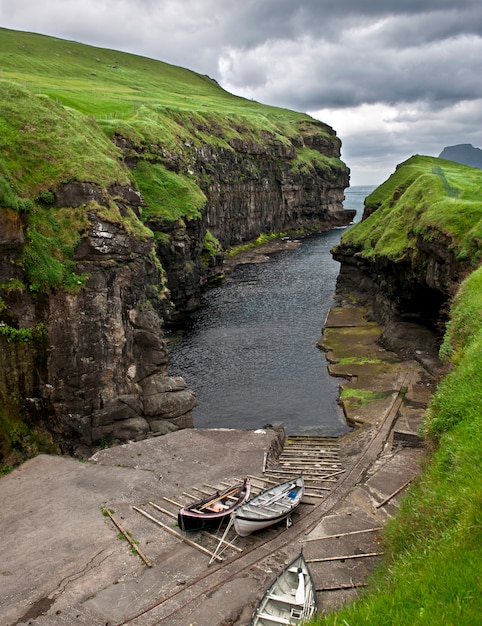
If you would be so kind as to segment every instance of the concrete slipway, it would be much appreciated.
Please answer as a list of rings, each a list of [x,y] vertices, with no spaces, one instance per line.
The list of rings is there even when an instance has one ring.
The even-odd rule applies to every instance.
[[[357,428],[339,441],[339,454],[344,470],[332,485],[319,490],[319,497],[307,497],[289,529],[283,525],[249,537],[237,545],[243,552],[227,551],[224,562],[208,566],[209,556],[183,542],[134,510],[133,505],[161,518],[148,504],[152,501],[162,504],[168,498],[179,501],[180,494],[208,484],[217,485],[249,475],[262,478],[268,454],[273,467],[283,447],[284,434],[273,430],[183,430],[161,437],[99,451],[85,463],[69,458],[40,455],[0,479],[0,531],[2,550],[0,561],[0,626],[20,624],[69,626],[75,625],[166,624],[173,626],[223,626],[248,624],[254,606],[272,577],[303,548],[316,583],[319,610],[327,610],[361,593],[366,576],[380,558],[379,529],[396,509],[408,483],[417,475],[423,450],[414,446],[415,432],[430,394],[434,377],[417,361],[399,361],[397,368],[373,377],[373,383],[391,392],[369,409],[347,408]],[[102,515],[102,509],[108,509],[146,555],[151,567],[134,554],[109,517]],[[381,358],[380,348],[370,341],[364,351],[376,350]]]

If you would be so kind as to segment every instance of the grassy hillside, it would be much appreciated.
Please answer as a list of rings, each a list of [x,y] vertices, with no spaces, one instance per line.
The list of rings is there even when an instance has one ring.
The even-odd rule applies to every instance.
[[[168,221],[198,218],[206,202],[198,180],[190,172],[192,152],[196,147],[208,145],[234,152],[229,142],[235,140],[265,144],[267,139],[294,148],[289,138],[313,135],[324,137],[329,146],[335,134],[330,127],[304,114],[264,105],[234,96],[221,88],[214,80],[191,71],[147,58],[29,33],[0,29],[0,205],[27,212],[40,257],[66,263],[77,241],[78,229],[61,227],[68,220],[82,228],[82,215],[77,211],[55,211],[52,206],[52,191],[62,183],[73,180],[92,183],[105,190],[114,184],[132,184],[141,191],[147,203],[142,216],[143,221],[155,217]],[[299,142],[298,157],[293,160],[292,169],[346,171],[346,166],[337,158],[326,157]],[[135,215],[121,216],[114,204],[109,207],[98,206],[94,209],[112,221],[120,220],[140,237],[152,236]],[[44,286],[69,285],[68,273],[65,268],[55,274],[46,271]],[[127,168],[123,158],[131,158],[138,165],[133,169]],[[124,149],[117,148],[113,138],[122,138]]]
[[[482,170],[433,157],[414,156],[398,167],[395,173],[366,199],[368,210],[373,211],[368,218],[349,230],[343,237],[343,244],[352,246],[365,257],[386,256],[395,261],[401,260],[409,254],[417,254],[417,236],[429,240],[444,233],[450,239],[456,258],[467,261],[475,269],[482,260]]]
[[[232,95],[225,91],[213,80],[189,70],[144,57],[30,33],[0,29],[0,51],[2,78],[18,82],[38,94],[44,94],[84,113],[96,116],[115,116],[130,119],[142,105],[155,105],[165,108],[173,107],[193,111],[203,108],[219,111],[262,113],[282,113],[281,109],[260,105]],[[285,115],[299,119],[307,116],[285,111]]]
[[[214,123],[213,128],[219,131],[212,138],[212,130],[202,138],[210,142],[222,142],[233,136],[245,137],[256,136],[259,131],[271,131],[283,142],[287,142],[287,136],[299,134],[299,122],[316,125],[316,133],[330,133],[330,128],[304,114],[265,105],[232,95],[221,88],[214,80],[191,71],[148,58],[33,34],[0,29],[0,79],[17,83],[36,95],[44,95],[58,103],[92,117],[106,128],[115,127],[123,121],[147,140],[159,139],[159,135],[165,143],[174,145],[190,136],[191,130],[202,133],[201,125],[204,116]],[[181,130],[179,112],[189,112],[190,127]]]
[[[438,159],[415,156],[399,167],[393,176],[367,198],[366,203],[375,213],[348,231],[342,238],[367,257],[378,254],[400,259],[411,249],[415,254],[415,237],[420,233],[426,238],[446,234],[458,257],[465,260],[473,269],[461,285],[453,301],[440,356],[450,367],[449,373],[439,385],[426,413],[422,431],[427,441],[427,461],[423,473],[409,489],[398,515],[388,523],[384,535],[385,561],[372,578],[369,591],[356,602],[338,613],[318,618],[312,624],[341,625],[446,625],[471,626],[481,623],[482,603],[482,371],[482,270],[481,264],[482,171]]]

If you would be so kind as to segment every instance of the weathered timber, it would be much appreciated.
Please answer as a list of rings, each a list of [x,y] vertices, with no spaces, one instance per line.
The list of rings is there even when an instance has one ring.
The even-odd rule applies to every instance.
[[[365,553],[361,554],[347,555],[332,557],[317,558],[311,559],[307,559],[307,563],[313,563],[335,561],[341,561],[351,559],[365,558],[372,557],[380,556],[384,554],[383,552],[374,552],[370,553]]]
[[[171,528],[141,509],[135,506],[132,506],[133,509],[157,525],[165,530],[170,534],[177,538],[181,541],[208,555],[212,557],[214,554],[202,546],[184,536]],[[223,559],[219,557],[215,557],[222,562]]]
[[[353,531],[335,534],[312,538],[304,539],[300,542],[309,542],[322,540],[327,539],[336,538],[353,535],[366,533],[370,532],[374,532],[382,529],[382,527],[375,527],[375,528]]]
[[[107,512],[108,516],[129,543],[133,549],[140,557],[148,567],[152,567],[152,563],[146,555],[142,551],[131,537],[130,535],[114,517],[108,510]]]

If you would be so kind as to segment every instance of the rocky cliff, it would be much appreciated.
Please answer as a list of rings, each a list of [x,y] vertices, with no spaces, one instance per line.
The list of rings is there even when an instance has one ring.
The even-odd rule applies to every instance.
[[[398,166],[394,174],[383,184],[365,199],[365,207],[362,221],[350,229],[331,253],[341,264],[337,285],[337,297],[343,299],[349,295],[368,305],[386,328],[382,341],[390,348],[413,355],[437,350],[447,321],[450,303],[464,277],[475,269],[481,262],[481,228],[480,193],[482,178],[480,170],[430,157],[415,156]]]
[[[85,111],[85,83],[76,94],[68,84],[69,105],[7,79],[11,54],[5,54],[0,119],[9,131],[3,137],[0,174],[0,385],[0,427],[4,460],[13,452],[33,453],[49,439],[51,449],[74,452],[100,445],[140,439],[191,426],[196,397],[181,378],[169,376],[164,326],[170,318],[196,308],[203,285],[223,272],[224,250],[266,234],[295,231],[300,233],[349,223],[354,214],[342,210],[343,191],[348,186],[349,172],[340,159],[340,142],[331,128],[307,116],[263,106],[230,96],[205,77],[155,62],[148,67],[149,97],[131,113],[103,119]],[[68,43],[69,62],[78,62],[90,81],[99,77],[99,62],[109,75],[123,63],[130,70],[128,86],[135,82],[142,93],[147,60]],[[156,80],[163,85],[162,99],[167,99],[163,71],[168,73],[174,95],[183,88],[182,105],[161,106],[152,91]],[[196,99],[207,94],[216,103],[200,113],[189,101],[187,85]],[[11,39],[16,61],[11,71],[19,73],[23,63],[16,37]],[[111,87],[118,107],[117,84],[104,79],[104,94]],[[35,46],[36,36],[25,34],[29,54]],[[51,56],[60,57],[63,43],[55,41]],[[37,50],[36,63],[46,54],[44,46]],[[116,54],[116,64],[103,58]],[[30,56],[27,65],[32,78]],[[100,106],[98,97],[91,106]]]
[[[439,158],[454,161],[463,164],[482,169],[482,150],[470,144],[459,144],[457,145],[445,147],[439,155]]]

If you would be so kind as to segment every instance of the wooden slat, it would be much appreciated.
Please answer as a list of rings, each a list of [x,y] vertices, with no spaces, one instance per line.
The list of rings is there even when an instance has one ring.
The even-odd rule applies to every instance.
[[[182,508],[183,505],[169,498],[165,497],[163,497],[163,500],[170,503],[179,508]]]
[[[361,530],[353,531],[318,537],[301,540],[303,542],[307,542],[316,541],[333,538],[337,538],[347,536],[366,533],[373,532],[377,531],[382,529],[382,527],[375,527],[373,528],[365,529]]]
[[[114,524],[121,533],[140,557],[149,568],[152,567],[152,564],[148,557],[146,556],[131,537],[128,532],[124,530],[124,529],[121,525],[107,509],[106,511],[109,517]]]
[[[213,553],[193,541],[182,535],[141,509],[135,506],[132,506],[133,509],[165,530],[170,534],[174,536],[183,542],[211,557],[213,557]],[[222,561],[224,560],[220,557],[216,557],[217,560]]]
[[[177,520],[177,515],[163,508],[151,501],[149,501],[149,504],[159,511],[172,518]],[[199,531],[205,536],[209,537],[219,542],[219,537],[204,530]],[[243,550],[237,546],[236,546],[231,543],[225,542],[237,552],[242,552]]]
[[[364,587],[368,586],[367,583],[352,583],[348,584],[342,584],[334,586],[318,588],[315,589],[316,592],[334,591],[341,590],[350,589],[354,589],[360,587]]]
[[[362,558],[373,557],[380,556],[384,554],[383,552],[374,552],[372,553],[367,553],[351,555],[347,555],[332,557],[328,557],[311,559],[307,559],[307,563],[313,563],[334,561],[343,560]]]

